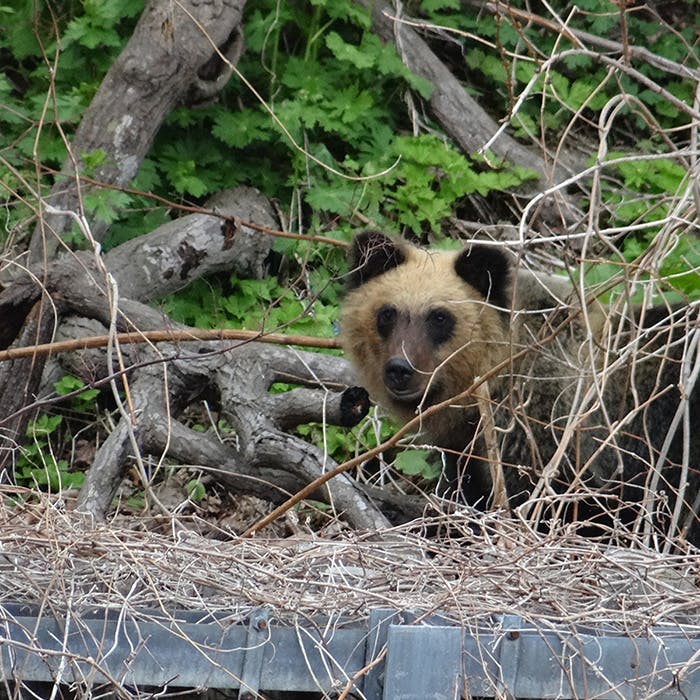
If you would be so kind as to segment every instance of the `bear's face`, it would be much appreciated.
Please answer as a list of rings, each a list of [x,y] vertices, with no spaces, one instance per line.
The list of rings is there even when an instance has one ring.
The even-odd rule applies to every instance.
[[[367,232],[355,237],[351,254],[350,290],[346,298],[341,317],[341,341],[363,384],[377,401],[405,422],[411,419],[418,409],[447,399],[468,389],[476,376],[481,375],[505,356],[507,335],[502,312],[495,307],[507,308],[508,264],[503,254],[492,248],[476,247],[460,252],[429,252],[409,245],[397,244],[378,232]]]

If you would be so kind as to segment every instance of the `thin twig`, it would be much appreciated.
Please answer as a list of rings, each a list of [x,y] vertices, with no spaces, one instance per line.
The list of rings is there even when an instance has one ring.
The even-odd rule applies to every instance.
[[[121,344],[128,344],[164,342],[178,343],[196,341],[239,340],[245,342],[259,342],[284,345],[293,345],[326,349],[340,349],[340,342],[334,338],[323,338],[301,335],[270,333],[259,331],[231,329],[197,329],[177,330],[173,329],[118,333],[112,337]],[[7,349],[0,352],[0,362],[25,357],[63,353],[108,346],[110,339],[110,335],[102,335]]]

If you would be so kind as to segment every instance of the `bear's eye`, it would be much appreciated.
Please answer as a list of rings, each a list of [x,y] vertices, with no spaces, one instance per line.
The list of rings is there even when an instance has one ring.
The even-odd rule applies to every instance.
[[[445,342],[451,338],[453,333],[456,322],[454,317],[448,310],[439,308],[430,311],[426,317],[426,321],[428,336],[433,343],[437,345]]]
[[[386,339],[391,333],[395,325],[397,316],[397,312],[396,308],[390,305],[384,305],[379,310],[376,317],[376,323],[377,331],[382,338]]]

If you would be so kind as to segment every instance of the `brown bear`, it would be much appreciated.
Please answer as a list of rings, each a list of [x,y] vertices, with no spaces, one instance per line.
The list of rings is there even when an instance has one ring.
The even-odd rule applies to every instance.
[[[475,399],[474,385],[486,387],[497,451],[505,473],[508,496],[513,505],[523,504],[535,494],[548,499],[548,515],[596,519],[607,528],[625,521],[628,531],[661,533],[671,529],[698,543],[698,490],[700,463],[700,390],[693,388],[692,355],[698,352],[697,307],[640,309],[629,317],[592,302],[580,303],[577,290],[568,278],[515,270],[515,260],[496,245],[476,244],[459,251],[432,251],[394,240],[374,230],[357,235],[351,246],[348,290],[341,313],[341,343],[359,378],[374,400],[405,424],[429,407],[458,396],[443,409],[418,421],[419,435],[451,456],[446,481],[471,504],[485,504],[492,489],[484,431],[485,412]]]

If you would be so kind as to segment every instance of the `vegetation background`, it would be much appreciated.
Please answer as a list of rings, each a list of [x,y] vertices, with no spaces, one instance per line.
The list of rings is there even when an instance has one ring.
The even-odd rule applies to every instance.
[[[131,182],[120,185],[99,180],[110,155],[99,149],[76,153],[71,143],[108,71],[127,44],[145,7],[142,0],[42,2],[0,2],[0,179],[3,217],[0,264],[7,290],[14,270],[22,267],[46,196],[74,164],[83,178],[79,204],[88,224],[104,230],[99,255],[202,207],[218,192],[243,185],[255,187],[274,203],[281,230],[298,237],[275,237],[265,277],[255,280],[219,271],[155,302],[174,321],[202,328],[282,330],[317,337],[334,338],[345,263],[344,247],[357,229],[371,225],[425,244],[454,246],[475,235],[512,241],[537,265],[600,285],[605,298],[628,294],[637,300],[693,301],[700,297],[698,130],[700,119],[700,6],[696,0],[642,3],[601,0],[502,3],[429,0],[384,8],[416,31],[478,106],[534,156],[529,163],[497,156],[487,143],[466,151],[430,106],[437,85],[408,67],[415,46],[383,40],[365,4],[348,0],[254,1],[246,2],[241,27],[246,44],[227,82],[214,94],[181,100],[163,122]],[[89,378],[67,375],[54,381],[49,407],[36,403],[22,440],[11,445],[15,481],[55,491],[80,486],[97,447],[111,429],[113,405]],[[387,436],[390,429],[372,417],[354,431],[309,423],[297,432],[341,461]],[[184,486],[189,502],[216,508],[210,482],[196,469],[189,472]],[[405,473],[433,477],[436,469],[421,451],[403,455],[396,466]],[[228,426],[205,407],[192,412],[190,424],[225,435]],[[77,220],[61,238],[71,251],[96,248]],[[143,506],[142,486],[136,478],[130,505]],[[205,71],[221,72],[215,55]]]

